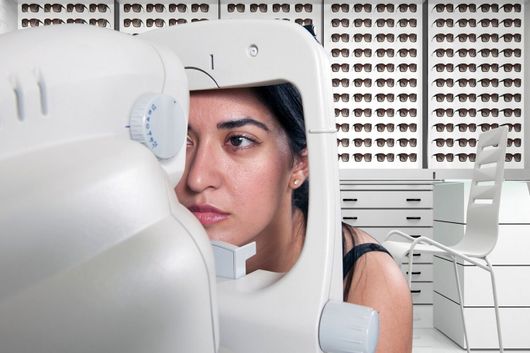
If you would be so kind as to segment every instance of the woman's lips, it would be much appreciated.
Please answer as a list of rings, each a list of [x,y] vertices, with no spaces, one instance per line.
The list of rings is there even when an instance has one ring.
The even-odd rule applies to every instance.
[[[211,225],[220,222],[224,220],[228,217],[228,213],[223,212],[219,210],[212,206],[206,205],[194,205],[188,208],[195,216],[200,222],[204,226]]]

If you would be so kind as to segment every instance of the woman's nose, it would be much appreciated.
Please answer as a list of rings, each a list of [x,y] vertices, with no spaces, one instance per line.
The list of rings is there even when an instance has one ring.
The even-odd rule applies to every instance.
[[[200,144],[197,148],[189,160],[189,171],[187,177],[187,187],[194,192],[200,192],[210,188],[218,188],[222,179],[221,172],[219,168],[219,160],[214,154],[216,153],[215,149],[207,144]]]

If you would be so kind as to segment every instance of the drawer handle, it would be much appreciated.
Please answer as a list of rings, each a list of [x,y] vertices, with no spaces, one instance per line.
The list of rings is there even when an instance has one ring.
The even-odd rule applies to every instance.
[[[406,201],[409,202],[421,202],[421,199],[407,198]]]
[[[421,293],[421,290],[411,290],[412,295],[413,294],[417,294]]]
[[[421,217],[406,217],[407,220],[421,220]]]
[[[420,234],[414,235],[411,234],[410,236],[414,238],[418,238],[422,236]]]
[[[421,256],[421,253],[413,253],[414,258],[415,257],[417,257]]]
[[[413,270],[412,275],[421,275],[421,271],[414,271]],[[410,273],[408,271],[407,270],[406,274]]]
[[[354,199],[346,198],[344,199],[343,200],[343,201],[348,202],[356,202],[359,200],[355,198]]]
[[[343,219],[352,220],[356,220],[359,218],[357,217],[343,217]]]

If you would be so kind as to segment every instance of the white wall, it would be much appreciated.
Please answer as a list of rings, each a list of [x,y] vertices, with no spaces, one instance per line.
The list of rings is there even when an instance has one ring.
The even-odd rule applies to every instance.
[[[11,31],[17,29],[17,0],[0,0],[0,34]]]

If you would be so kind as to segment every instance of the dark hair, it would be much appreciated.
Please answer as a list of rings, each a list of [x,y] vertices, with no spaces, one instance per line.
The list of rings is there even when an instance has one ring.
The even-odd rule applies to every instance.
[[[294,85],[287,83],[275,85],[256,87],[255,91],[258,97],[277,118],[281,126],[287,135],[290,148],[294,156],[299,155],[307,146],[302,100],[301,95]],[[305,220],[307,220],[308,208],[308,197],[309,181],[306,179],[304,183],[293,192],[293,206],[301,210]]]

